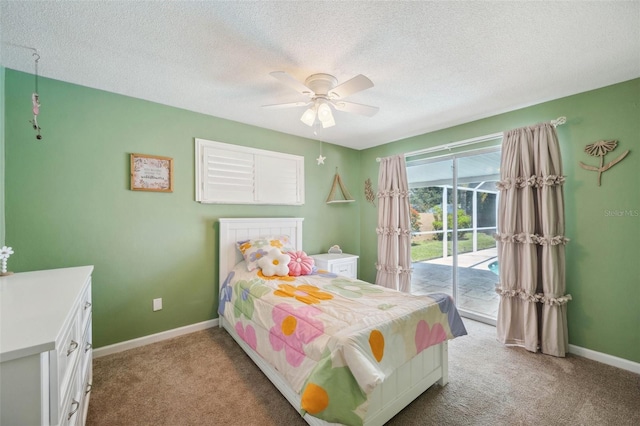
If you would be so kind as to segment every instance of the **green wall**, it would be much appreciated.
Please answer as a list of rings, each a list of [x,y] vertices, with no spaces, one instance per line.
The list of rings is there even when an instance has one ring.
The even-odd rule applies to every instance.
[[[571,241],[566,248],[566,267],[567,291],[574,298],[568,305],[569,340],[571,344],[640,363],[640,248],[640,78],[627,82],[545,103],[439,131],[410,138],[362,151],[361,164],[361,180],[370,177],[377,183],[378,164],[375,157],[383,157],[534,124],[563,116],[567,116],[567,123],[557,129],[563,157],[564,172],[567,177],[565,185],[566,235]],[[376,260],[376,237],[375,230],[377,218],[375,210],[363,207],[361,218],[361,278],[370,281],[375,279],[375,269],[370,267]],[[579,167],[578,162],[597,165],[597,159],[583,152],[585,145],[604,139],[615,139],[619,141],[618,147],[604,158],[609,162],[628,149],[629,154],[622,162],[603,174],[601,187],[597,186],[597,174]]]
[[[15,249],[9,267],[14,272],[91,264],[96,266],[93,281],[94,319],[94,345],[99,347],[211,319],[217,317],[217,219],[221,217],[250,217],[273,216],[304,217],[304,248],[308,253],[325,252],[333,244],[340,244],[346,252],[359,253],[359,203],[326,205],[325,201],[338,166],[346,186],[357,194],[359,151],[323,143],[324,166],[318,166],[319,142],[115,94],[43,78],[38,82],[41,105],[39,120],[44,140],[38,142],[30,125],[33,76],[6,69],[6,241]],[[305,206],[274,206],[208,205],[195,202],[194,137],[305,156]],[[174,157],[174,193],[133,192],[129,190],[129,152]],[[163,297],[163,310],[152,313],[152,298]]]
[[[640,263],[637,256],[640,231],[640,181],[640,79],[634,80],[361,151],[323,143],[325,166],[316,166],[319,142],[97,90],[42,78],[39,83],[42,106],[39,120],[45,140],[37,142],[29,124],[33,76],[10,70],[5,70],[6,242],[17,251],[10,259],[10,269],[16,272],[94,263],[94,341],[98,347],[214,318],[217,298],[217,217],[299,216],[305,218],[304,246],[308,253],[323,252],[332,244],[340,244],[346,252],[360,254],[360,278],[375,281],[377,210],[363,199],[363,181],[369,177],[377,188],[378,164],[376,158],[489,134],[565,116],[569,121],[558,129],[567,181],[565,185],[567,234],[567,287],[574,300],[568,304],[569,343],[640,363],[640,308]],[[299,207],[275,206],[201,205],[194,201],[194,137],[305,156],[306,204]],[[129,191],[129,156],[131,152],[174,157],[176,180],[173,194]],[[596,185],[596,174],[578,167],[578,161],[595,164],[596,160],[583,153],[584,145],[603,139],[618,139],[619,147],[606,157],[608,161],[628,149],[628,157],[603,175],[602,187]],[[357,203],[327,205],[324,201],[332,183],[336,165]],[[163,296],[164,310],[153,313],[151,299]]]

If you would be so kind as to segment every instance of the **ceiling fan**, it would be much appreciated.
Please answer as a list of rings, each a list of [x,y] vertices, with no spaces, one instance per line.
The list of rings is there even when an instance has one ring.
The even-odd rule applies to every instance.
[[[374,86],[373,82],[368,78],[360,74],[343,83],[338,85],[338,81],[333,75],[322,73],[314,74],[306,78],[304,84],[299,81],[284,71],[276,71],[269,74],[299,93],[308,97],[309,101],[305,101],[267,105],[262,106],[266,108],[284,108],[310,106],[301,117],[301,121],[308,126],[313,126],[317,118],[325,129],[335,125],[332,111],[332,107],[339,111],[354,113],[371,117],[379,111],[378,107],[349,102],[342,100],[346,97]]]

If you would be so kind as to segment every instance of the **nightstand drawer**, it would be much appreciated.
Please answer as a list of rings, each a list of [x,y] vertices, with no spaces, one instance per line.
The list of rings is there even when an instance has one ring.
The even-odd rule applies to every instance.
[[[357,279],[357,264],[358,256],[350,254],[343,253],[341,254],[319,254],[310,256],[315,259],[314,260],[316,267],[320,270],[324,270],[343,276],[350,278]]]
[[[355,278],[357,274],[355,262],[351,261],[345,262],[338,262],[332,263],[330,267],[330,271],[339,275],[346,276],[351,278]]]

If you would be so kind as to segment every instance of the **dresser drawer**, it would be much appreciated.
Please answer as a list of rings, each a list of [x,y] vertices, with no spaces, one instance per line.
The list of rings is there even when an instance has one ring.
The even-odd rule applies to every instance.
[[[80,355],[81,359],[79,370],[83,372],[83,377],[86,375],[87,369],[91,370],[92,356],[92,326],[91,317],[89,317],[89,321],[86,325],[84,333],[82,351]]]
[[[66,390],[66,393],[61,393],[61,402],[59,412],[59,424],[66,426],[77,426],[84,425],[88,408],[89,394],[91,389],[92,371],[92,348],[91,339],[92,335],[91,316],[89,315],[85,329],[78,348],[75,352],[77,359],[73,368],[71,363],[67,367],[70,372],[70,376]],[[82,321],[82,313],[78,312],[78,322]],[[82,311],[82,305],[79,310]]]
[[[86,289],[83,294],[81,299],[80,306],[80,319],[81,329],[85,331],[87,323],[91,317],[92,309],[92,296],[91,291],[92,287],[90,282],[91,278],[89,276],[89,282]]]
[[[65,426],[77,425],[78,419],[82,414],[81,406],[83,393],[82,393],[80,372],[76,369],[72,373],[70,380],[68,391],[61,400],[62,401],[59,413],[58,425]]]
[[[85,424],[87,416],[90,397],[92,386],[92,366],[91,361],[86,365],[82,373],[84,379],[81,383],[81,393],[80,398],[82,398],[80,409],[80,414],[77,419],[77,425],[81,426]]]
[[[92,322],[91,307],[90,302],[87,306],[87,301],[90,301],[90,291],[88,291],[89,299],[84,299],[80,307],[82,311],[81,316],[84,326],[82,345],[78,370],[79,378],[79,395],[80,407],[76,421],[76,426],[82,426],[85,424],[88,411],[88,407],[92,383],[92,355],[93,351],[92,342]]]
[[[78,358],[82,351],[82,344],[83,340],[80,325],[81,316],[80,309],[77,308],[73,313],[72,320],[69,326],[64,332],[60,341],[59,348],[56,353],[56,364],[58,383],[57,393],[60,402],[67,393],[70,386],[73,373],[77,363]]]

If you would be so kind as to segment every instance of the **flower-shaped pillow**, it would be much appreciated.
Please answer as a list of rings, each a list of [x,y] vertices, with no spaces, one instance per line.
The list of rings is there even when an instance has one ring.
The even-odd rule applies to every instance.
[[[291,259],[288,254],[282,252],[276,248],[272,248],[266,255],[261,257],[258,261],[258,265],[261,269],[264,276],[268,277],[276,275],[279,276],[287,276],[289,271],[288,265]]]
[[[291,251],[287,253],[290,257],[290,261],[288,265],[289,271],[289,275],[292,276],[308,275],[312,272],[314,265],[314,259],[306,254],[304,251]]]
[[[259,259],[267,254],[271,249],[276,248],[283,252],[293,250],[289,237],[286,235],[279,235],[277,236],[267,236],[249,240],[238,241],[236,245],[242,254],[246,262],[247,270],[251,271],[259,267],[258,262]]]

